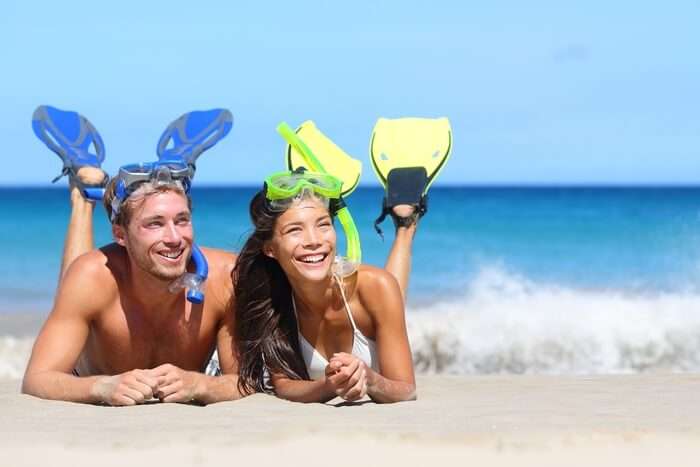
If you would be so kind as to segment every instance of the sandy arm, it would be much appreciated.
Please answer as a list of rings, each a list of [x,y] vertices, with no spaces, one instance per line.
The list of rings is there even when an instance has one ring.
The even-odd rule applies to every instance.
[[[22,392],[42,398],[82,402],[100,402],[100,397],[95,389],[96,383],[104,376],[77,377],[72,375],[72,371],[88,337],[90,324],[101,307],[105,305],[105,297],[109,292],[96,294],[94,290],[105,290],[105,284],[100,281],[104,274],[104,255],[98,251],[94,251],[80,257],[73,262],[66,272],[58,290],[54,306],[35,342],[22,385]]]
[[[405,318],[405,308],[401,291],[395,277],[384,270],[363,266],[358,290],[361,302],[372,317],[375,324],[375,336],[381,373],[368,368],[367,373],[367,393],[375,402],[395,402],[416,399],[415,379],[411,352],[407,334]]]

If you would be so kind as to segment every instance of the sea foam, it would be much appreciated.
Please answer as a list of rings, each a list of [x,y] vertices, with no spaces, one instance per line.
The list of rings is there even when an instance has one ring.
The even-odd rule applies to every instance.
[[[483,374],[520,374],[524,373],[577,374],[630,373],[650,371],[700,371],[700,296],[697,292],[677,293],[634,293],[611,290],[582,290],[547,284],[540,284],[496,268],[484,268],[466,288],[465,294],[408,311],[407,320],[416,369],[420,373]]]

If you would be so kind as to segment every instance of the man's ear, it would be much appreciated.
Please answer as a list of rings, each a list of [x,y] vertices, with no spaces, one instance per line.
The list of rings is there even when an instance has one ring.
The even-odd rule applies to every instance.
[[[276,259],[276,257],[273,249],[270,243],[268,242],[264,242],[262,250],[263,254],[271,258]]]
[[[116,224],[112,224],[112,233],[113,237],[117,244],[121,246],[125,247],[125,239],[126,233],[124,228],[120,225]]]

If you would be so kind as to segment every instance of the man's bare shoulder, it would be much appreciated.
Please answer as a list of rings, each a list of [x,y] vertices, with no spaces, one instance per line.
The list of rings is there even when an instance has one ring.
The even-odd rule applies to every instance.
[[[83,281],[96,282],[101,282],[106,279],[110,279],[114,282],[113,269],[123,270],[123,254],[117,251],[109,246],[94,250],[84,254],[75,259],[66,272],[66,277],[76,277]]]
[[[58,309],[81,309],[86,312],[91,310],[96,312],[103,309],[115,300],[118,295],[118,277],[122,276],[125,269],[125,252],[117,245],[109,245],[98,250],[94,250],[84,254],[75,259],[66,272],[59,287],[57,301]],[[79,302],[82,306],[76,307]]]
[[[224,277],[228,280],[230,280],[231,275],[237,256],[235,253],[229,252],[224,250],[202,247],[202,251],[206,257],[209,267],[210,277],[214,278],[220,276]]]
[[[210,297],[214,298],[218,308],[222,311],[226,309],[230,302],[233,292],[233,288],[231,276],[237,256],[236,254],[223,250],[203,247],[202,250],[208,262],[209,270],[207,293]]]

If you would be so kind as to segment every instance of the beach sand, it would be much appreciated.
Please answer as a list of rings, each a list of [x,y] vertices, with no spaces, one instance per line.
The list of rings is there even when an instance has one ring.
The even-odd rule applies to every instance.
[[[60,466],[109,466],[140,465],[228,465],[246,463],[254,465],[442,465],[636,465],[698,465],[700,456],[700,374],[647,374],[611,376],[423,376],[418,379],[418,401],[384,406],[372,403],[344,404],[337,400],[327,404],[296,404],[261,395],[205,407],[159,403],[123,408],[45,401],[19,394],[19,380],[0,381],[0,449],[3,466],[55,465]]]

